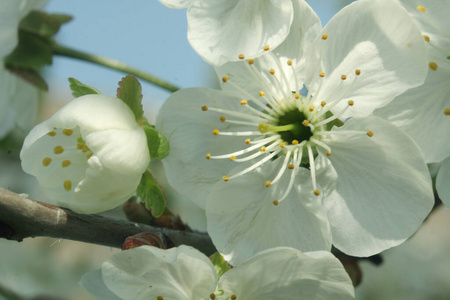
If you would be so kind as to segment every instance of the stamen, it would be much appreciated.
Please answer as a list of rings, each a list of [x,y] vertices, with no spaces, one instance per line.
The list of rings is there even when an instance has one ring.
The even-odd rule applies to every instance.
[[[277,182],[282,176],[283,175],[285,170],[288,165],[288,162],[292,152],[293,151],[289,150],[285,153],[285,157],[282,165],[280,169],[275,178],[271,181],[272,183],[273,184]]]
[[[291,144],[294,145],[298,145],[299,141],[295,139],[293,140],[292,140]]]
[[[270,46],[268,45],[267,44],[264,48],[264,51],[269,51],[270,50]]]
[[[322,108],[323,107],[327,104],[325,101],[322,101],[321,104]]]
[[[209,153],[207,154],[206,155],[206,159],[208,159],[208,161],[211,157],[210,153]]]
[[[310,106],[309,109],[310,112],[313,112],[314,111],[314,107]]]
[[[205,105],[201,107],[202,112],[203,111],[207,111],[208,110],[208,106]]]
[[[252,58],[248,59],[248,64],[252,65],[253,63],[254,65],[254,60],[255,59]]]
[[[211,111],[214,111],[220,113],[226,114],[232,116],[233,116],[247,120],[250,119],[252,119],[259,122],[263,121],[264,119],[259,117],[253,116],[246,113],[242,113],[228,110],[213,108],[207,108]]]
[[[51,131],[47,133],[47,135],[52,136],[52,137],[56,135],[56,132],[55,131]]]
[[[71,136],[72,135],[74,131],[71,129],[65,129],[62,131],[64,135],[69,136]]]
[[[450,116],[450,108],[447,108],[443,110],[444,114],[444,115],[449,116]]]
[[[307,144],[308,155],[309,157],[310,167],[312,183],[314,189],[314,193],[317,197],[319,195],[316,193],[317,189],[316,180],[315,170],[314,157],[312,149],[310,145],[311,144]]]
[[[315,194],[313,195],[319,196],[320,194],[320,193],[317,189],[316,190],[315,189],[313,193]]]
[[[330,152],[330,155],[326,154],[329,156],[331,155],[331,148],[329,146],[322,142],[312,137],[311,136],[310,141],[323,148],[328,151],[327,152],[327,153]]]
[[[436,71],[438,68],[438,66],[436,62],[429,62],[429,68],[434,71]]]
[[[219,135],[219,130],[218,129],[214,129],[213,132],[214,135]]]
[[[325,77],[325,73],[323,72],[319,72],[319,76],[321,77]]]
[[[221,118],[219,118],[221,122],[225,122],[226,120],[226,118],[222,116],[219,117]]]
[[[242,60],[245,59],[245,55],[243,54],[239,54],[238,58]]]
[[[287,143],[284,142],[280,143],[280,147],[283,148],[286,144]]]
[[[316,127],[318,127],[326,124],[336,119],[337,119],[344,114],[349,107],[353,105],[353,102],[352,104],[348,103],[349,105],[344,107],[342,110],[330,117],[315,124]],[[336,102],[332,104],[330,108],[331,108],[339,101],[336,101]],[[316,115],[313,119],[313,122],[316,118],[317,120],[317,116]],[[323,112],[322,114],[318,113],[323,116]]]
[[[214,293],[211,293],[210,295],[210,299],[212,300],[216,299],[216,297]]]
[[[422,6],[417,6],[417,8],[416,9],[421,12],[424,13],[426,12],[426,8]]]
[[[349,106],[353,106],[354,105],[354,101],[353,100],[349,100],[348,103]]]
[[[288,186],[285,191],[285,192],[282,197],[277,200],[280,202],[286,198],[290,192],[292,188],[294,181],[296,173],[294,170],[290,175],[290,180]],[[292,164],[293,162],[293,165],[298,167],[299,163],[301,161],[303,150],[303,148],[297,148],[294,152],[293,159]]]
[[[308,120],[305,120],[301,123],[306,127],[308,127],[309,123],[310,124]]]
[[[72,182],[70,180],[66,180],[65,182],[64,180],[63,186],[66,191],[70,191],[72,187]]]
[[[374,133],[371,131],[367,131],[367,133],[366,133],[369,137],[373,137]]]
[[[271,186],[271,181],[266,181],[265,186],[267,187]]]
[[[249,167],[236,174],[235,174],[228,178],[231,179],[232,179],[243,175],[257,168],[269,160],[280,152],[281,151],[274,151],[256,163]],[[255,153],[258,154],[260,153]],[[241,159],[240,161],[242,161]]]
[[[430,37],[427,35],[423,35],[423,37],[426,42],[430,42]]]
[[[237,296],[233,294],[234,295],[231,295],[230,299],[232,300],[236,300],[237,298]]]
[[[89,158],[94,154],[92,153],[88,154],[86,157],[87,159],[91,159]]]
[[[246,144],[250,144],[250,139],[246,139],[245,142]]]
[[[155,299],[160,300],[164,300],[163,296],[157,296],[157,298]]]
[[[69,160],[65,160],[63,161],[62,162],[62,167],[64,168],[69,166],[70,164],[71,166],[71,161]]]
[[[274,206],[278,206],[279,202],[278,200],[273,200],[273,204]]]
[[[300,95],[297,93],[294,94],[295,99],[298,99],[296,100],[300,99]]]
[[[329,156],[331,156],[332,155],[330,151],[326,151],[326,155]]]
[[[260,135],[262,134],[258,131],[251,131],[233,132],[219,132],[216,128],[213,133],[214,133],[214,135],[232,136],[247,136]],[[217,135],[215,132],[217,130]]]
[[[261,147],[259,151],[261,152],[265,152],[266,151],[266,147],[262,146],[264,147]]]
[[[86,145],[84,145],[82,149],[81,149],[83,153],[84,153],[90,150],[88,146]]]
[[[222,77],[222,80],[225,84],[228,80],[228,77],[227,76],[223,76],[225,77]]]
[[[278,136],[273,136],[260,140],[256,144],[249,147],[245,149],[222,155],[217,155],[211,156],[208,152],[207,158],[210,159],[208,158],[219,159],[228,158],[231,156],[236,156],[236,157],[247,153],[262,147],[263,146],[279,138]],[[250,138],[249,140],[248,138],[249,142],[250,144]],[[209,158],[208,157],[209,154]]]
[[[274,69],[270,69],[269,72],[272,76],[273,75],[275,74],[275,70]]]
[[[64,152],[64,148],[61,146],[56,146],[53,150],[54,154],[60,154]]]
[[[45,167],[49,166],[52,161],[52,159],[48,157],[47,157],[43,159],[42,163],[44,167]]]
[[[361,73],[361,70],[360,69],[357,69],[356,68],[355,73],[358,77]]]
[[[294,164],[289,164],[288,167],[288,169],[293,170],[295,168]]]
[[[224,176],[222,177],[225,182],[229,181],[230,178],[228,176]]]
[[[292,66],[293,63],[292,60],[288,59],[287,61],[287,65],[290,66]]]
[[[328,36],[327,34],[323,34],[322,37],[323,40],[327,40]]]
[[[241,100],[240,103],[242,105],[246,105],[247,104],[247,100]]]
[[[347,77],[344,73],[342,76],[341,74],[341,79],[344,80],[348,79],[347,78]]]

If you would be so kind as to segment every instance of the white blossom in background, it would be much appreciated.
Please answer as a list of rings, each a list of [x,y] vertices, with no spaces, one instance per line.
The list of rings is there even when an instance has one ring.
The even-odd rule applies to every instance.
[[[38,90],[30,84],[14,75],[5,69],[2,62],[0,65],[0,139],[4,138],[7,134],[17,126],[26,133],[32,125],[36,116]],[[18,40],[18,26],[21,19],[33,9],[40,9],[49,1],[37,0],[0,0],[0,59],[9,54],[16,47]]]
[[[20,155],[24,171],[36,177],[50,199],[59,205],[80,213],[96,213],[111,209],[123,203],[135,192],[143,173],[146,169],[150,160],[146,136],[142,128],[136,123],[134,114],[124,102],[117,98],[101,95],[87,95],[75,99],[63,107],[49,119],[33,128],[25,140]]]
[[[272,249],[259,253],[245,262],[228,271],[218,279],[215,268],[208,258],[193,247],[182,246],[166,250],[148,246],[143,246],[115,254],[102,265],[101,269],[85,274],[79,283],[89,292],[100,299],[115,300],[119,299],[140,300],[202,300],[215,299],[219,300],[252,299],[266,300],[281,299],[334,299],[339,300],[354,299],[354,291],[351,281],[340,262],[331,254],[327,252],[318,252],[302,253],[295,249],[282,247]]]
[[[347,254],[355,256],[370,256],[401,243],[415,232],[432,208],[433,196],[428,170],[420,151],[411,138],[391,124],[377,117],[369,116],[376,107],[384,105],[409,88],[422,84],[426,73],[426,58],[423,38],[405,10],[391,0],[357,1],[338,13],[322,31],[316,14],[303,1],[296,11],[294,23],[297,28],[281,46],[256,59],[241,54],[241,62],[229,63],[215,70],[222,79],[223,91],[198,88],[184,89],[172,95],[162,107],[157,118],[156,128],[168,138],[171,144],[171,153],[163,162],[169,182],[201,207],[206,207],[208,231],[215,245],[228,261],[236,264],[263,250],[278,246],[290,246],[304,251],[331,250],[331,243]],[[307,90],[306,96],[299,93],[304,85]]]
[[[194,50],[207,62],[213,65],[221,65],[229,61],[236,61],[240,52],[256,57],[264,53],[263,49],[267,44],[274,48],[281,44],[290,32],[294,14],[294,6],[303,5],[304,0],[260,0],[256,1],[252,0],[217,0],[213,1],[207,0],[160,0],[161,3],[171,8],[188,8],[187,12],[188,30],[187,37]]]

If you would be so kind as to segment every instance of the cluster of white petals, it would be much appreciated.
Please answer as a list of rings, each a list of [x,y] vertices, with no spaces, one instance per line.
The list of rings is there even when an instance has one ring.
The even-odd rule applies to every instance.
[[[352,4],[340,11],[322,30],[318,17],[304,1],[295,1],[293,28],[284,42],[272,51],[270,46],[264,47],[265,55],[255,58],[241,52],[237,61],[215,68],[222,82],[222,91],[198,88],[184,89],[172,95],[162,107],[157,118],[156,126],[171,142],[171,154],[163,161],[169,182],[201,207],[206,207],[208,231],[219,251],[233,264],[237,264],[263,250],[278,246],[290,246],[304,251],[330,250],[332,244],[347,254],[358,256],[369,256],[401,243],[415,232],[433,207],[433,195],[428,170],[420,150],[410,137],[386,121],[369,115],[377,108],[387,104],[398,95],[423,83],[427,71],[425,46],[422,36],[405,9],[390,0],[361,1]],[[307,90],[303,95],[298,91]]]
[[[137,124],[134,114],[124,102],[117,98],[101,95],[87,95],[75,99],[63,107],[49,119],[33,128],[25,140],[20,154],[23,170],[28,173],[37,177],[38,181],[50,198],[57,204],[80,213],[96,213],[111,209],[125,202],[136,190],[142,175],[149,163],[150,159],[146,136],[142,128]]]
[[[334,299],[339,300],[354,299],[354,293],[351,281],[340,262],[330,253],[321,251],[302,253],[295,249],[283,247],[273,248],[258,254],[217,278],[216,270],[210,260],[196,249],[182,245],[181,247],[165,250],[148,246],[143,246],[115,254],[102,264],[101,269],[85,274],[80,283],[86,290],[100,299],[117,300],[204,300],[215,299],[219,300],[252,299],[264,300],[283,299]]]
[[[0,66],[0,139],[6,136],[16,126],[22,130],[28,131],[35,119],[37,108],[37,98],[38,92],[36,88],[11,73],[5,69],[2,62]],[[2,59],[12,51],[16,46],[18,42],[18,26],[21,19],[33,9],[40,9],[46,4],[47,0],[35,0],[31,1],[23,0],[0,0],[0,58]]]

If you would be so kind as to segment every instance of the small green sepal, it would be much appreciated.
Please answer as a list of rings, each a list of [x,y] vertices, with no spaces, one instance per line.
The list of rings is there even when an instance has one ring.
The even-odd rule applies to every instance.
[[[68,78],[68,80],[70,84],[70,88],[72,91],[72,95],[77,98],[78,97],[91,94],[100,94],[100,91],[92,87],[86,85],[82,83],[74,78]]]
[[[46,37],[51,37],[56,34],[59,30],[62,24],[69,22],[72,18],[71,16],[62,14],[48,14],[42,11],[32,10],[26,17],[22,19],[19,25],[19,30],[25,31],[39,36]]]
[[[141,85],[135,77],[131,75],[127,75],[127,76],[123,78],[119,83],[119,87],[117,90],[117,98],[119,98],[128,105],[134,114],[136,119],[139,123],[143,118],[142,97],[142,90]]]
[[[137,195],[145,205],[147,209],[149,209],[153,217],[157,218],[161,216],[165,209],[166,198],[160,186],[151,171],[148,168],[143,175],[140,182],[136,192]]]
[[[210,259],[214,266],[216,270],[218,278],[219,278],[227,271],[231,268],[227,261],[226,262],[222,256],[221,256],[219,252],[217,252],[210,256]]]
[[[152,160],[157,159],[163,159],[169,154],[170,150],[170,146],[169,142],[166,137],[161,134],[149,124],[145,124],[142,128],[143,128],[145,133],[147,137],[147,141],[150,154],[150,157]]]

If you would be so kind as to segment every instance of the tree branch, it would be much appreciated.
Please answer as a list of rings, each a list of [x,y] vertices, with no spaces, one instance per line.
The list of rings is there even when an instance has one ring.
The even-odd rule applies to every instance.
[[[141,232],[149,232],[166,235],[176,246],[183,244],[194,247],[208,256],[213,254],[216,250],[209,236],[205,233],[181,231],[156,227],[94,215],[86,215],[74,213],[70,210],[61,208],[56,206],[32,200],[4,189],[0,188],[0,238],[5,238],[11,240],[21,241],[25,238],[42,236],[67,239],[96,244],[113,247],[121,248],[126,238]]]

